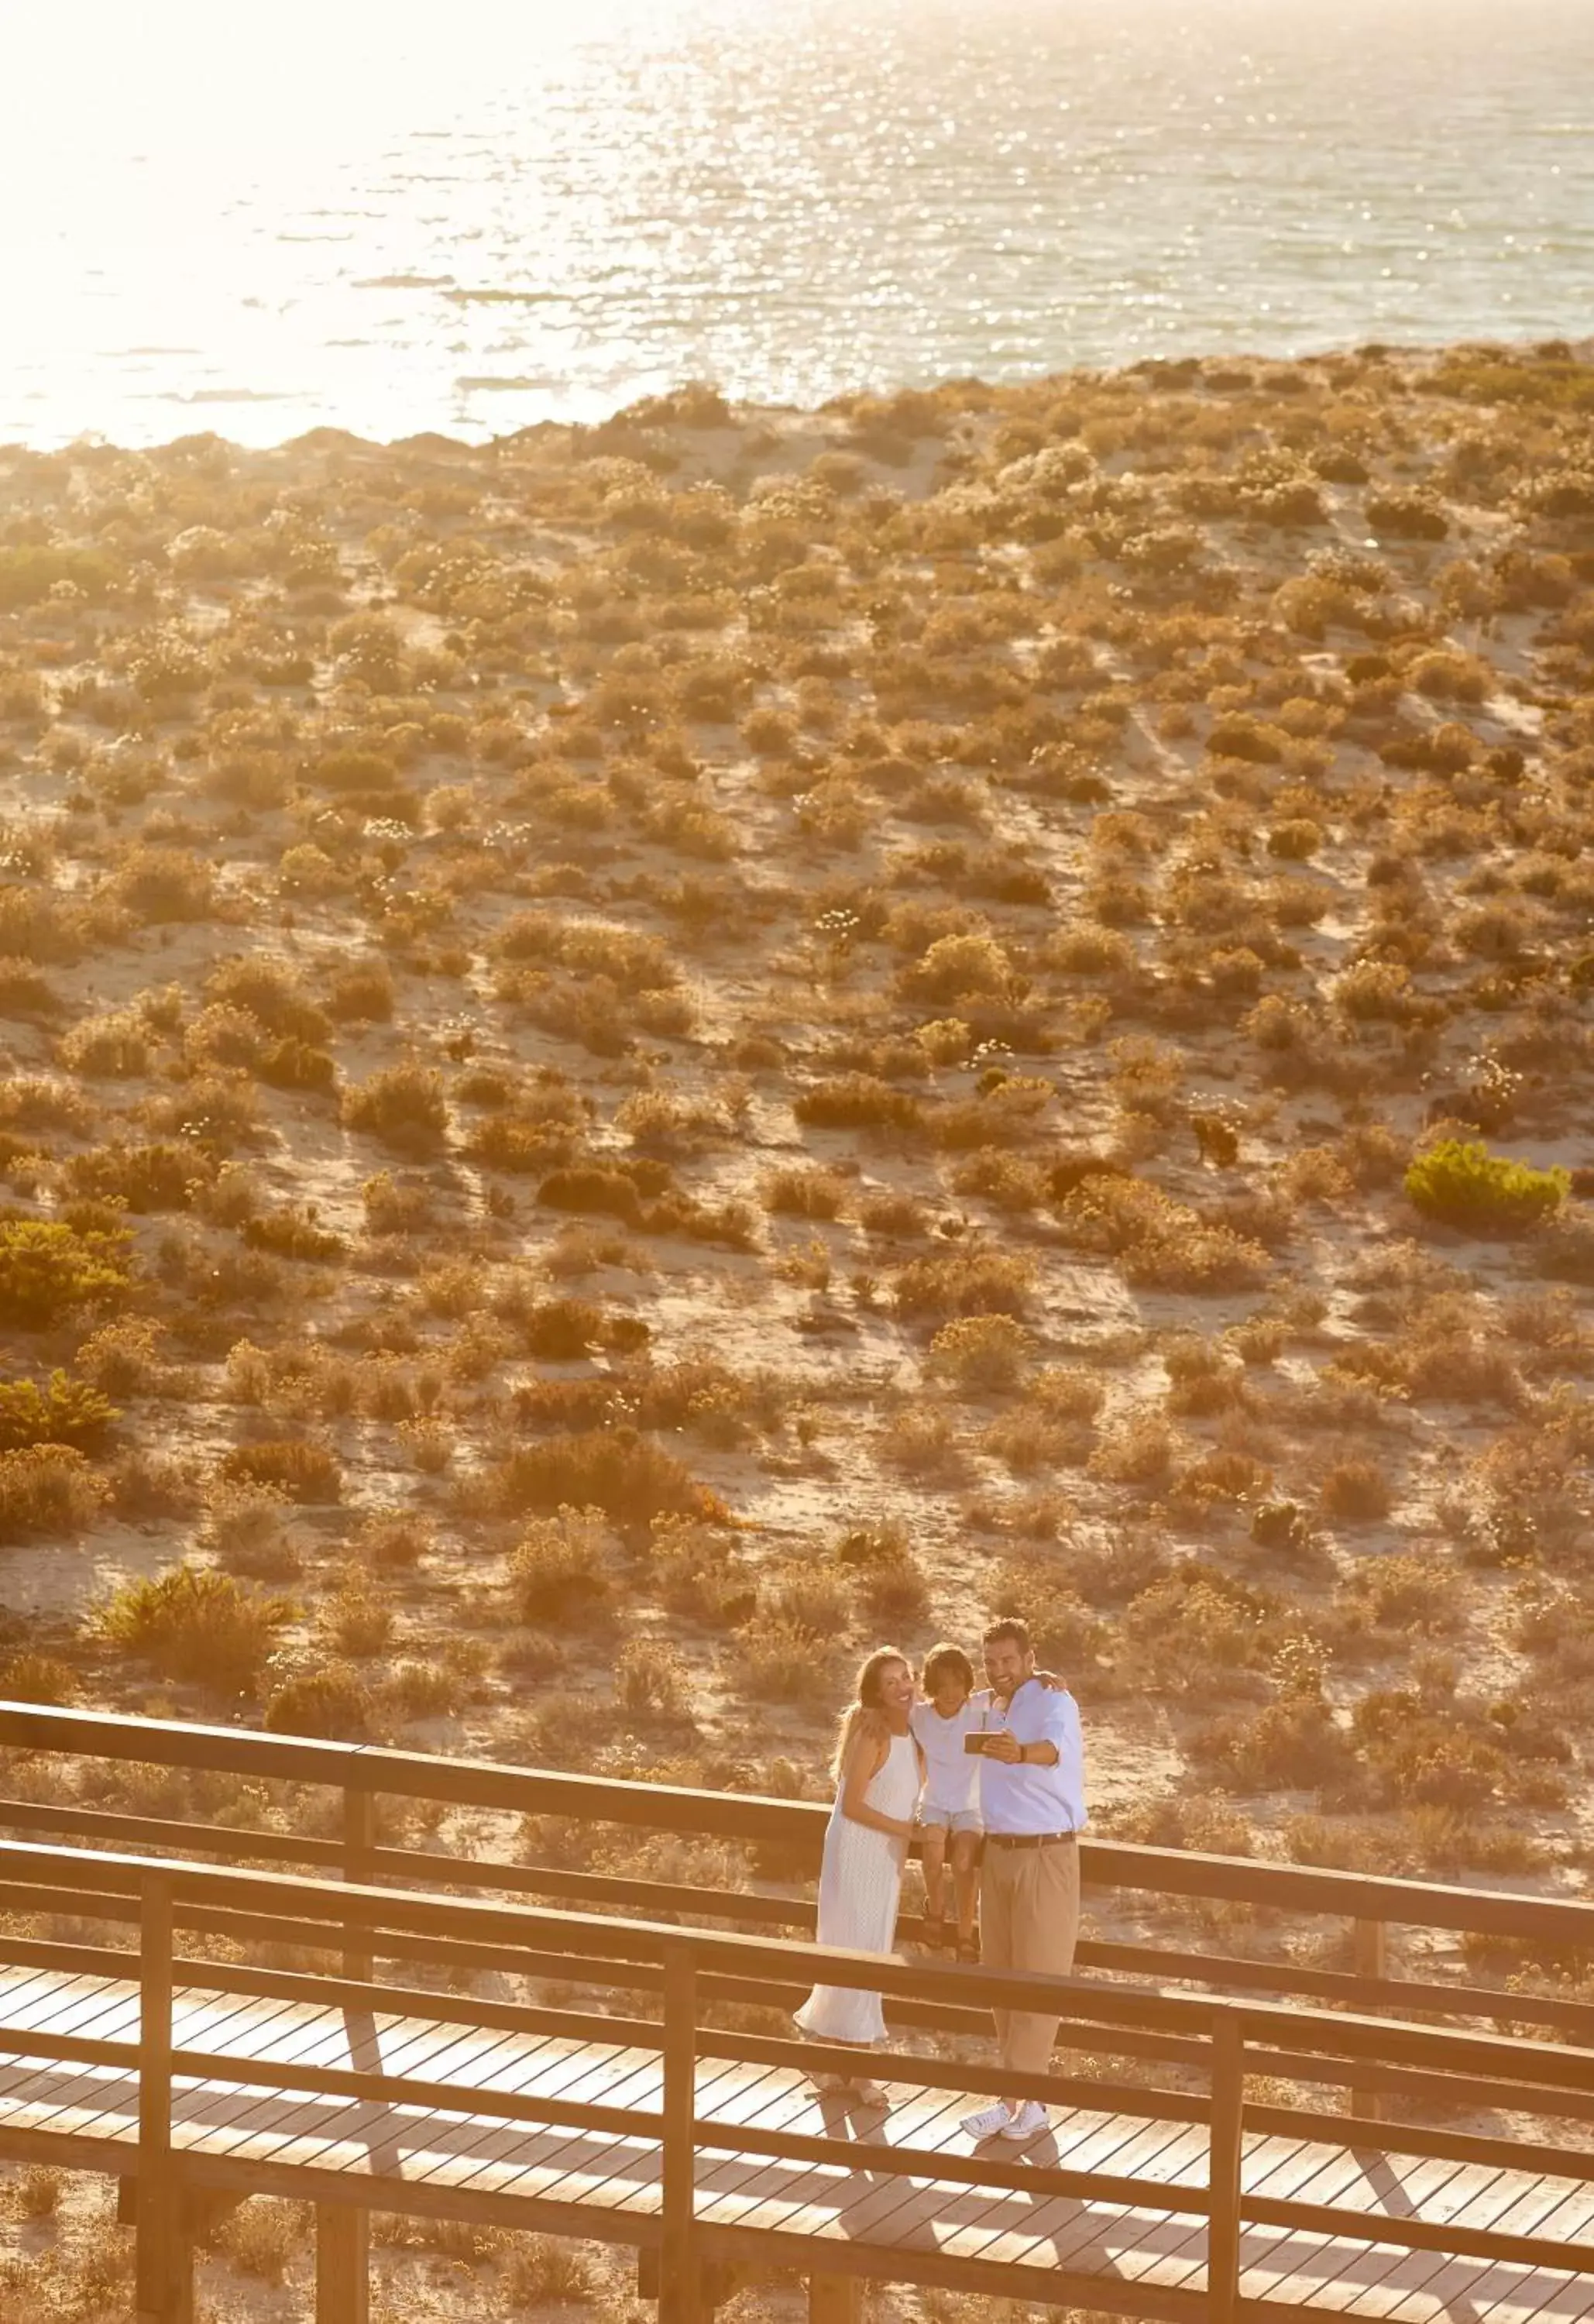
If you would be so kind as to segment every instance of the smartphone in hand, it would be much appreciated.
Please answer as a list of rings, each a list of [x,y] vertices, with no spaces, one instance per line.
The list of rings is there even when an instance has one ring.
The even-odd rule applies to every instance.
[[[970,1732],[963,1737],[963,1749],[966,1754],[980,1756],[986,1753],[993,1738],[990,1733],[982,1730]]]

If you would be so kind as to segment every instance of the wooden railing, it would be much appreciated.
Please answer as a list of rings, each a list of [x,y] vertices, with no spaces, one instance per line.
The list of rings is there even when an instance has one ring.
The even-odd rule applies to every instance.
[[[308,2195],[318,2202],[322,2285],[363,2283],[363,2245],[349,2225],[370,2203],[660,2248],[663,2324],[698,2324],[705,2264],[751,2260],[1099,2305],[1107,2286],[1051,2268],[1005,2268],[996,2287],[975,2262],[803,2244],[774,2233],[699,2223],[695,2156],[704,2152],[824,2163],[933,2182],[1075,2198],[1205,2220],[1209,2252],[1204,2301],[1112,2278],[1110,2305],[1124,2313],[1233,2324],[1243,2227],[1252,2224],[1551,2269],[1594,2271],[1594,2246],[1380,2212],[1245,2194],[1240,2142],[1248,2130],[1321,2142],[1323,2112],[1309,2102],[1252,2102],[1247,2077],[1268,2077],[1307,2090],[1363,2090],[1396,2102],[1404,2118],[1395,2126],[1351,2117],[1336,2135],[1381,2150],[1594,2181],[1594,2049],[1090,1978],[1054,1979],[825,1950],[804,1941],[29,1842],[0,1842],[0,1960],[47,1973],[135,1980],[140,1997],[136,2039],[103,2040],[50,2030],[0,2030],[0,2049],[16,2060],[117,2067],[138,2077],[137,2205],[139,2315],[155,2324],[180,2324],[189,2295],[186,2190]],[[852,2052],[712,2023],[722,2001],[783,2010],[818,1979],[885,1994],[914,2023],[988,2025],[991,2007],[1062,2012],[1061,2044],[1090,2061],[1079,2074],[1036,2076],[898,2050],[871,2061],[881,2080],[921,2089],[986,2092],[1205,2128],[1204,2185],[753,2128],[698,2112],[695,2077],[700,2060],[846,2071]],[[173,2149],[174,2088],[213,2079],[222,2083],[647,2138],[661,2148],[662,2209],[656,2217],[507,2197]],[[640,2111],[424,2079],[185,2048],[174,2039],[173,1993],[180,1988],[633,2045],[660,2060],[661,2104]],[[494,1969],[651,2001],[657,2015],[488,2000],[350,1974],[349,1960],[422,1965],[462,1976]],[[1455,2129],[1457,2113],[1581,2125],[1582,2138]],[[133,1947],[23,1932],[64,1916],[134,1933]],[[341,1971],[264,1967],[246,1956],[264,1945],[340,1959]],[[125,2172],[126,2160],[61,2139],[68,2165]],[[225,1962],[180,1952],[179,1932],[229,1941]],[[49,2153],[49,2134],[28,2134],[0,2150]],[[1141,2061],[1134,2078],[1108,2075],[1102,2061]],[[1174,2070],[1160,2083],[1143,2079],[1146,2061]],[[324,2318],[363,2314],[326,2299]]]
[[[353,1879],[561,1900],[577,1907],[813,1933],[813,1903],[749,1885],[721,1888],[593,1873],[562,1865],[469,1857],[384,1844],[377,1837],[383,1802],[490,1811],[749,1843],[808,1878],[816,1871],[827,1811],[819,1804],[636,1783],[355,1745],[25,1704],[0,1703],[0,1747],[77,1759],[108,1759],[329,1788],[342,1796],[336,1838],[259,1831],[0,1796],[0,1830],[161,1852],[307,1868]],[[1520,1992],[1467,1979],[1391,1975],[1390,1939],[1396,1930],[1439,1932],[1534,1947],[1540,1957],[1594,1960],[1594,1904],[1086,1839],[1081,1853],[1086,1895],[1138,1892],[1159,1903],[1238,1906],[1293,1921],[1329,1921],[1346,1928],[1348,1967],[1087,1935],[1076,1955],[1079,1969],[1248,1996],[1289,1997],[1357,2010],[1532,2027],[1594,2047],[1594,2004],[1552,1992]],[[1359,2114],[1377,2115],[1377,2093],[1366,2083],[1351,2093]],[[904,2024],[926,2022],[905,2002],[897,2013]]]

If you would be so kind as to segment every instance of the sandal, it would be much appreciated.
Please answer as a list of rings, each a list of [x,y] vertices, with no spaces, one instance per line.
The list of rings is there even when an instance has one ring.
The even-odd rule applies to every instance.
[[[944,1914],[932,1914],[926,1913],[921,1916],[920,1941],[929,1950],[944,1950],[949,1942]]]
[[[864,2105],[888,2110],[890,2104],[889,2094],[881,2085],[871,2080],[855,2086],[857,2100]]]
[[[981,1948],[977,1937],[959,1937],[956,1941],[955,1957],[959,1963],[970,1965],[980,1965],[981,1959]]]

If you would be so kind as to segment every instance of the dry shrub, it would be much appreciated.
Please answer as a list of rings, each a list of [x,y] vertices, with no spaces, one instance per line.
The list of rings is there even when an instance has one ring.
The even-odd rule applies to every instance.
[[[1127,1281],[1140,1287],[1191,1293],[1213,1293],[1254,1287],[1265,1280],[1271,1264],[1263,1247],[1224,1225],[1208,1220],[1142,1180],[1092,1175],[1068,1193],[1059,1207],[1064,1231],[1077,1247],[1115,1258]]]
[[[943,1325],[934,1337],[926,1362],[926,1376],[950,1382],[959,1393],[973,1395],[1012,1393],[1021,1384],[1030,1359],[1031,1334],[1009,1314],[963,1315]]]
[[[1086,1686],[1110,1645],[1110,1632],[1079,1597],[1066,1550],[1037,1548],[1015,1553],[1004,1559],[992,1573],[986,1591],[988,1609],[993,1619],[1010,1613],[1023,1618],[1029,1627],[1038,1665],[1065,1679],[1076,1692]]]
[[[872,1130],[908,1135],[922,1130],[925,1121],[924,1108],[910,1093],[894,1088],[876,1075],[861,1072],[850,1072],[818,1083],[799,1093],[792,1103],[796,1119],[806,1126],[825,1129]]]
[[[285,2282],[292,2258],[306,2250],[310,2224],[309,2206],[258,2197],[248,2199],[226,2221],[219,2235],[220,2248],[238,2272],[275,2286]]]
[[[376,956],[351,962],[337,970],[327,984],[325,1011],[337,1023],[386,1023],[392,1019],[397,1000],[392,972],[386,962]]]
[[[219,1694],[250,1690],[256,1683],[281,1628],[294,1612],[287,1600],[265,1596],[216,1571],[181,1563],[158,1577],[124,1582],[100,1612],[99,1628],[109,1642],[149,1663],[161,1677],[200,1683]]]
[[[222,1458],[219,1473],[226,1480],[273,1487],[297,1504],[336,1503],[342,1499],[343,1482],[341,1463],[332,1447],[301,1438],[269,1440],[235,1446]]]
[[[1102,1432],[1088,1463],[1090,1473],[1106,1481],[1150,1493],[1164,1489],[1172,1477],[1178,1441],[1158,1414],[1140,1410],[1126,1414]]]
[[[866,1233],[880,1238],[903,1240],[922,1239],[929,1231],[929,1220],[922,1204],[916,1197],[902,1192],[888,1191],[866,1196],[859,1205],[859,1222]]]
[[[1029,1306],[1035,1271],[1034,1262],[1023,1255],[973,1250],[965,1250],[914,1260],[898,1273],[893,1283],[897,1312],[908,1318],[925,1321],[984,1315],[1022,1316]]]
[[[139,845],[130,849],[108,884],[108,891],[117,904],[148,926],[197,921],[208,918],[215,905],[215,872],[212,863],[194,853],[179,849]]]
[[[620,1169],[593,1165],[553,1170],[538,1187],[537,1202],[544,1207],[581,1213],[613,1216],[632,1228],[641,1228],[644,1218],[642,1200],[634,1176]]]
[[[289,1524],[290,1496],[278,1486],[253,1481],[232,1481],[220,1477],[212,1480],[205,1495],[204,1539],[226,1570],[252,1579],[279,1581],[295,1578],[304,1564]]]
[[[608,1568],[606,1513],[599,1507],[562,1505],[550,1516],[535,1519],[526,1527],[509,1561],[510,1583],[521,1620],[542,1626],[584,1625],[611,1614],[614,1585]]]
[[[688,1714],[690,1702],[689,1672],[678,1650],[661,1638],[631,1638],[622,1646],[615,1663],[615,1692],[625,1709],[632,1714],[678,1720]]]
[[[112,1509],[122,1521],[141,1526],[191,1517],[200,1502],[199,1483],[191,1462],[134,1447],[120,1454],[105,1473]]]
[[[1196,1733],[1190,1747],[1192,1759],[1202,1773],[1236,1791],[1316,1789],[1334,1797],[1353,1789],[1357,1776],[1351,1745],[1320,1692],[1288,1692],[1254,1711],[1221,1716]]]
[[[447,1139],[447,1111],[441,1074],[437,1070],[406,1063],[376,1071],[364,1083],[348,1088],[343,1099],[343,1119],[348,1128],[377,1139],[401,1153],[429,1157],[442,1150]]]
[[[738,1692],[751,1703],[770,1702],[790,1704],[816,1711],[834,1703],[838,1639],[817,1637],[811,1630],[761,1613],[737,1631],[737,1654],[730,1672]]]
[[[69,1157],[63,1173],[65,1185],[76,1197],[121,1203],[131,1213],[143,1214],[189,1210],[198,1192],[215,1173],[207,1157],[175,1142],[164,1141],[134,1148],[113,1142]]]
[[[85,1019],[64,1035],[59,1047],[61,1060],[70,1071],[92,1079],[133,1079],[143,1076],[150,1068],[151,1048],[146,1028],[135,1010],[111,1010]]]
[[[949,1485],[964,1481],[970,1468],[955,1420],[947,1412],[912,1406],[894,1416],[880,1431],[875,1446],[880,1462],[908,1478]]]
[[[579,1509],[596,1508],[618,1525],[647,1526],[658,1516],[674,1514],[715,1520],[725,1515],[719,1497],[692,1477],[684,1464],[654,1439],[631,1426],[558,1434],[517,1451],[490,1472],[484,1483],[487,1504],[496,1514],[509,1516],[556,1510],[567,1505]]]
[[[336,1661],[290,1674],[271,1690],[264,1706],[262,1723],[267,1731],[356,1742],[372,1739],[375,1702],[363,1678],[346,1664]]]
[[[431,1521],[419,1514],[397,1508],[374,1508],[363,1517],[353,1543],[356,1553],[378,1570],[411,1571],[435,1547]]]
[[[220,961],[207,976],[205,990],[210,1002],[249,1012],[270,1035],[318,1046],[327,1041],[331,1029],[328,1015],[313,1001],[293,968],[254,954]]]
[[[763,1181],[759,1193],[764,1208],[772,1213],[833,1222],[840,1217],[852,1192],[850,1181],[839,1173],[820,1168],[787,1167],[769,1172]]]
[[[64,1445],[84,1452],[98,1451],[121,1416],[97,1387],[58,1369],[42,1380],[21,1379],[0,1382],[0,1452],[18,1451],[39,1445]]]
[[[26,1649],[0,1665],[0,1700],[69,1707],[79,1700],[80,1689],[76,1674],[60,1659]]]
[[[598,2296],[601,2278],[589,2248],[548,2236],[538,2234],[518,2237],[504,2264],[503,2281],[511,2300],[521,2311],[545,2303],[587,2305]]]
[[[0,1452],[0,1544],[18,1543],[42,1536],[80,1535],[93,1524],[109,1491],[105,1481],[93,1469],[83,1452],[57,1443],[37,1443],[26,1449]]]
[[[1341,1604],[1361,1624],[1399,1636],[1445,1637],[1465,1628],[1465,1609],[1459,1598],[1455,1571],[1435,1560],[1413,1551],[1360,1559],[1340,1592]]]

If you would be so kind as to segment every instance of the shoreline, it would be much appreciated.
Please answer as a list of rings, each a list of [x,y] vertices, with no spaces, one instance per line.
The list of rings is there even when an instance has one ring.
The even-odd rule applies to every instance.
[[[1561,346],[1578,364],[1594,360],[1594,337],[1570,337],[1529,334],[1516,337],[1338,344],[1304,353],[1277,355],[1258,352],[1161,354],[1111,366],[1066,365],[995,379],[978,376],[977,385],[997,395],[1073,380],[1103,382],[1189,367],[1295,369],[1377,356],[1399,367],[1419,367],[1442,355],[1525,360],[1540,346]],[[15,451],[46,457],[79,448],[158,452],[198,435],[212,436],[243,456],[271,456],[326,438],[366,451],[394,451],[422,443],[481,453],[557,429],[576,433],[613,425],[639,409],[659,405],[696,389],[723,393],[713,382],[693,381],[615,406],[596,420],[548,418],[497,433],[457,437],[446,426],[419,428],[392,438],[369,437],[331,423],[318,423],[271,444],[245,444],[218,429],[198,427],[149,443],[119,441],[89,429],[70,438],[41,444],[27,438],[0,438],[0,455]],[[936,396],[966,383],[966,378],[946,377],[926,385],[871,384],[844,391],[815,406],[723,396],[739,420],[814,418],[901,394]],[[188,407],[196,416],[253,399],[242,389],[194,397]]]

